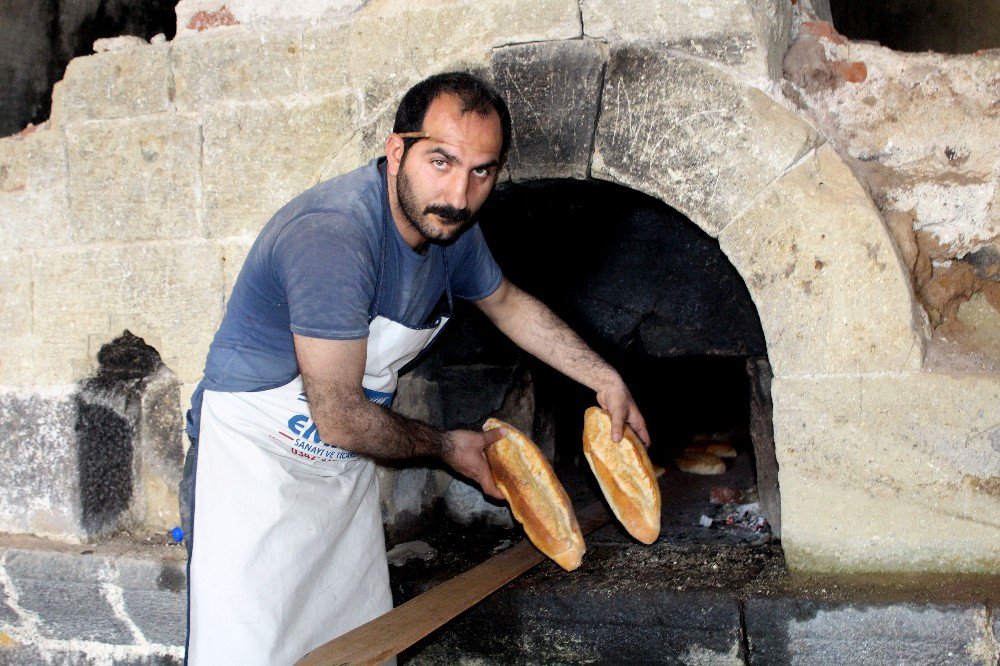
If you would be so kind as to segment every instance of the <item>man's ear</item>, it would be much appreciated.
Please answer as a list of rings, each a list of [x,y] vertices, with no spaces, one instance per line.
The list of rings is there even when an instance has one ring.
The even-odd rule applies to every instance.
[[[387,136],[385,147],[385,153],[387,160],[387,174],[395,178],[398,173],[399,168],[405,149],[404,141],[398,134],[392,133]]]

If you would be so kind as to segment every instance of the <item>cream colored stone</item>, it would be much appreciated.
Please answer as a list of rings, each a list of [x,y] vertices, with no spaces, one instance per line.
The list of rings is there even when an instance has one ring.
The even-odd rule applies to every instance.
[[[646,41],[721,62],[753,75],[764,75],[776,80],[781,78],[781,61],[788,46],[792,7],[787,0],[719,0],[708,3],[695,0],[660,0],[637,3],[624,3],[613,0],[581,0],[585,36],[608,42],[621,41]]]
[[[963,341],[982,353],[1000,362],[1000,312],[991,305],[983,292],[979,292],[971,297],[967,302],[961,304],[958,309],[957,318],[965,327]]]
[[[766,186],[821,141],[811,127],[758,90],[749,87],[727,73],[702,62],[672,56],[651,46],[613,46],[606,76],[591,172],[597,177],[618,182],[658,198],[681,211],[713,237],[749,205]]]
[[[200,130],[196,121],[180,116],[166,114],[134,120],[104,121],[76,124],[67,128],[69,163],[70,210],[73,221],[73,239],[78,243],[189,238],[197,236],[200,168]]]
[[[356,102],[354,96],[332,96],[315,102],[256,104],[214,109],[206,114],[204,122],[204,234],[210,237],[256,235],[269,218],[290,199],[318,182],[324,163],[341,148],[354,131],[356,120]]]
[[[842,571],[964,571],[997,572],[1000,559],[1000,376],[953,376],[923,373],[805,378],[775,378],[773,385],[775,441],[782,501],[782,541],[789,567],[798,570]]]
[[[303,81],[304,91],[315,95],[350,90],[367,91],[366,116],[395,95],[400,95],[413,83],[433,73],[460,68],[487,67],[491,48],[507,44],[580,37],[579,8],[575,0],[547,0],[515,5],[499,0],[459,1],[418,4],[396,0],[374,0],[353,16],[349,22],[321,25],[305,32]]]
[[[141,47],[97,54],[73,59],[67,67],[63,80],[57,84],[53,92],[52,119],[58,127],[80,120],[124,118],[167,111],[172,101],[168,45],[148,45]]]
[[[0,139],[0,247],[6,252],[16,249],[68,244],[71,239],[70,226],[67,221],[68,205],[65,138],[61,130],[41,129],[27,135]]]
[[[126,328],[158,350],[164,363],[176,373],[180,382],[194,382],[200,378],[209,343],[221,320],[223,271],[219,246],[205,242],[116,245],[93,249],[71,249],[51,252],[39,259],[34,273],[35,371],[39,385],[76,382],[94,371],[99,347],[120,335]]]
[[[767,341],[769,358],[776,376],[827,373],[916,370],[922,362],[922,339],[916,330],[916,308],[907,274],[876,209],[846,166],[829,146],[823,146],[811,157],[776,181],[747,212],[720,233],[720,246],[743,277],[759,312]]]
[[[34,341],[32,322],[32,266],[31,255],[24,253],[0,255],[0,341],[0,386],[31,386],[34,374],[34,360],[32,352]]]
[[[227,101],[259,101],[290,96],[297,92],[301,57],[301,31],[296,29],[287,29],[281,32],[257,31],[241,28],[208,34],[194,39],[178,40],[173,47],[171,53],[177,107],[182,110],[210,108]]]
[[[385,106],[382,111],[359,127],[342,146],[334,153],[327,157],[320,174],[320,181],[326,180],[347,172],[373,159],[383,155],[386,138],[392,130],[396,108]]]

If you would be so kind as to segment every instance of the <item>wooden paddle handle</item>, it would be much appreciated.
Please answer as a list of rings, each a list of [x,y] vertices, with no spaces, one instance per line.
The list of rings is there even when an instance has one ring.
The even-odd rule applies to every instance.
[[[378,664],[398,654],[546,558],[529,541],[525,540],[469,570],[419,595],[386,613],[314,649],[297,662],[297,666],[312,666],[336,664]],[[607,523],[609,518],[601,503],[594,503],[577,515],[582,534],[588,534]]]

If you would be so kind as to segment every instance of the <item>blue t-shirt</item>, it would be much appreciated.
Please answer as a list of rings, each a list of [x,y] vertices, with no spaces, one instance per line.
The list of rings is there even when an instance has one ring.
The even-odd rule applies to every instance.
[[[479,301],[498,289],[502,276],[476,224],[448,246],[427,243],[422,254],[407,246],[391,218],[383,157],[349,173],[314,186],[285,205],[266,224],[250,250],[234,287],[221,325],[209,349],[204,377],[194,393],[187,421],[188,435],[198,438],[202,391],[261,391],[285,385],[299,374],[292,334],[325,339],[346,340],[368,337],[369,323],[377,314],[414,328],[435,321],[449,286],[454,297]],[[449,280],[445,282],[445,263]]]

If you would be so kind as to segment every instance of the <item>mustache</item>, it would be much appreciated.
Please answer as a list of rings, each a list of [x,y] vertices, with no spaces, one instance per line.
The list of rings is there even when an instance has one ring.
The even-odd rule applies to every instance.
[[[424,214],[434,214],[451,222],[458,223],[462,223],[466,222],[471,218],[472,214],[470,210],[466,208],[460,209],[447,205],[440,205],[436,204],[427,206],[424,210]]]

